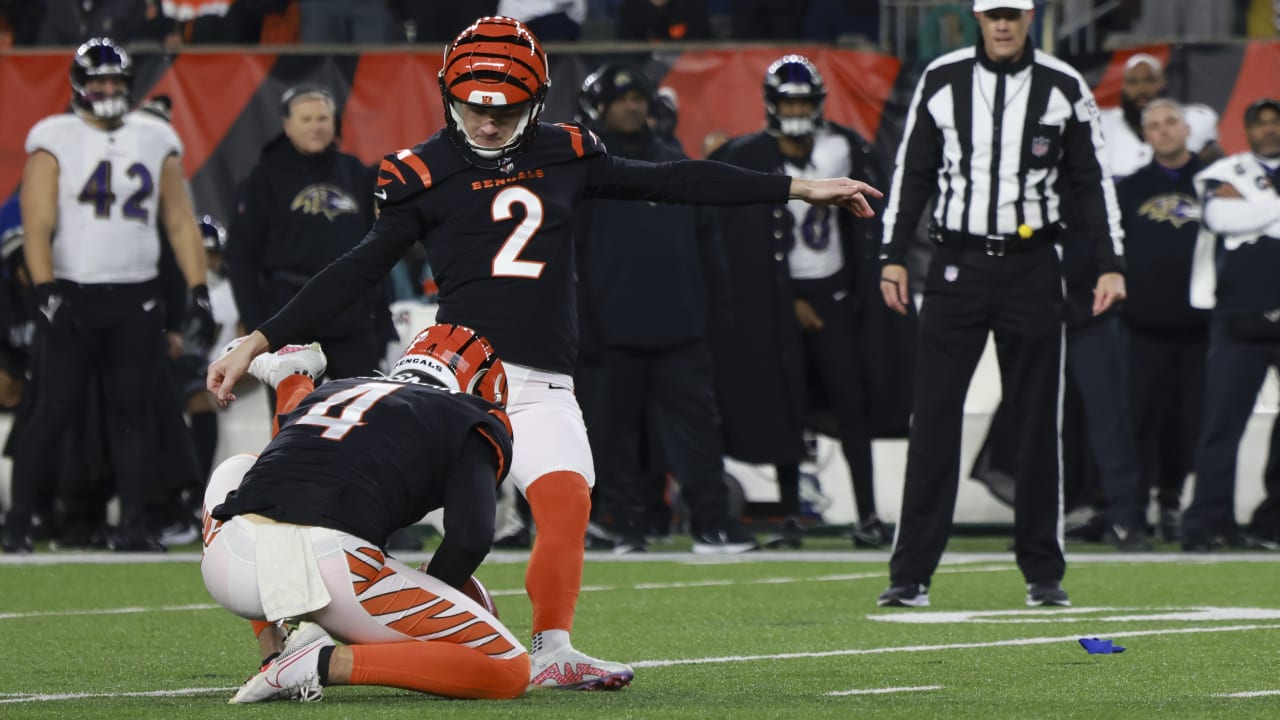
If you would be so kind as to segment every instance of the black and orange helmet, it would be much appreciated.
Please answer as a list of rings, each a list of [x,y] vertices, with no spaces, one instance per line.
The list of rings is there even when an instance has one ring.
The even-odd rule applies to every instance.
[[[445,108],[445,120],[451,137],[475,164],[496,167],[503,157],[514,155],[518,148],[534,136],[550,83],[546,55],[539,41],[523,23],[510,17],[493,16],[481,18],[462,31],[446,50],[439,80]],[[503,146],[495,148],[477,146],[467,134],[455,106],[460,103],[480,107],[501,107],[527,103],[527,114],[508,141]]]
[[[391,370],[390,375],[393,379],[403,374],[420,375],[452,391],[476,395],[481,397],[499,408],[505,408],[507,393],[507,381],[504,366],[489,342],[469,328],[455,324],[436,324],[426,328],[413,339]]]

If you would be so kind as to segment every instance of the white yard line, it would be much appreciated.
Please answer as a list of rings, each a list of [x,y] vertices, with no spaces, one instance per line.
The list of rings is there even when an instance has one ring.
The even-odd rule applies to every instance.
[[[630,663],[635,668],[652,668],[677,666],[755,662],[759,661],[903,653],[930,652],[945,650],[959,650],[1042,645],[1061,643],[1077,643],[1080,636],[1076,634],[1065,636],[1023,638],[977,643],[961,643],[934,645],[895,646],[875,648],[854,648],[838,650],[798,653],[790,653],[642,661]],[[1280,624],[1253,624],[1204,628],[1187,628],[1131,631],[1108,633],[1108,638],[1119,638],[1246,631],[1255,630],[1280,630]]]
[[[1249,698],[1273,696],[1280,695],[1280,690],[1264,690],[1262,691],[1251,691],[1215,694],[1211,697],[1230,698]]]
[[[896,646],[874,648],[854,648],[830,651],[760,655],[688,658],[642,661],[631,663],[635,668],[655,668],[679,666],[741,663],[768,660],[778,660],[900,653],[911,653],[1042,645],[1077,642],[1078,635],[1023,638],[980,643],[959,643],[935,645]],[[237,688],[187,688],[176,690],[112,693],[16,694],[0,696],[0,703],[15,703],[102,698],[174,696],[230,692]],[[1254,630],[1280,630],[1280,624],[1254,624],[1206,628],[1186,628],[1109,633],[1110,638],[1120,638],[1249,631]],[[896,688],[873,690],[857,690],[826,693],[830,695],[846,695],[930,689],[938,689],[934,686],[918,688]],[[1250,697],[1262,694],[1236,693],[1228,697]],[[1265,694],[1280,694],[1280,691],[1265,691]]]
[[[137,692],[103,693],[70,693],[48,694],[28,694],[8,693],[0,694],[0,704],[5,704],[105,698],[158,697],[179,697],[236,691],[237,687],[210,688],[186,688],[180,689]]]
[[[864,695],[886,694],[908,692],[932,691],[942,689],[941,685],[931,685],[927,686],[885,688],[861,689],[856,689],[840,691],[833,691],[825,693],[826,696],[841,696]]]

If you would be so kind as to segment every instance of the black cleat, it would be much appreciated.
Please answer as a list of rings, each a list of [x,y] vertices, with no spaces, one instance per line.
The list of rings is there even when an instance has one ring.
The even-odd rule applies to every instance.
[[[928,585],[914,583],[912,584],[892,585],[879,595],[877,605],[883,607],[929,607]]]
[[[1029,607],[1051,606],[1058,607],[1071,607],[1071,602],[1067,593],[1062,588],[1059,582],[1049,581],[1028,583],[1026,603]]]

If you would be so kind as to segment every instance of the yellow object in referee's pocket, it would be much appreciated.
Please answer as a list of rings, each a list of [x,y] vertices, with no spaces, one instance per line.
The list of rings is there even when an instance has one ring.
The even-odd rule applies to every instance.
[[[1022,224],[1017,227],[1017,235],[1023,239],[1029,239],[1032,237],[1034,230],[1028,225]]]

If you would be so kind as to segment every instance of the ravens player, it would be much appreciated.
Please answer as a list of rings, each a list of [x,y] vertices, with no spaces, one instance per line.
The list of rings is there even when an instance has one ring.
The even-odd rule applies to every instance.
[[[457,698],[512,698],[526,691],[529,669],[528,653],[496,617],[461,591],[488,552],[494,526],[495,488],[507,474],[511,452],[510,424],[505,414],[505,368],[487,341],[462,326],[437,324],[419,333],[386,377],[337,379],[315,389],[314,379],[324,372],[325,359],[318,345],[289,347],[257,358],[249,371],[276,389],[281,429],[260,456],[236,455],[218,466],[206,492],[202,574],[208,591],[221,606],[259,626],[287,618],[304,620],[276,656],[238,690],[233,704],[293,698],[318,701],[324,685],[386,685]],[[385,554],[389,534],[442,506],[446,533],[424,574]]]
[[[161,240],[157,226],[163,224],[189,291],[187,325],[211,325],[204,250],[183,178],[181,141],[170,126],[147,113],[128,112],[132,65],[128,54],[109,39],[93,38],[77,48],[70,70],[73,114],[54,115],[38,122],[29,133],[20,199],[25,237],[24,254],[39,311],[37,318],[42,347],[34,367],[38,398],[14,464],[12,505],[3,541],[5,552],[30,552],[31,501],[54,458],[55,446],[66,424],[82,404],[87,383],[101,370],[112,458],[122,516],[111,542],[116,550],[161,551],[164,547],[144,529],[143,508],[148,484],[144,468],[152,435],[144,431],[153,380],[161,358],[156,339],[161,334],[164,308],[157,279]]]
[[[510,474],[530,504],[537,530],[525,581],[533,607],[532,684],[563,688],[617,689],[629,685],[634,673],[628,665],[591,658],[572,647],[570,635],[580,584],[594,470],[582,414],[574,396],[573,371],[578,339],[572,233],[573,205],[583,196],[699,204],[745,204],[798,198],[871,214],[865,195],[880,196],[876,189],[852,179],[809,180],[757,173],[703,160],[654,164],[611,157],[596,137],[580,126],[540,123],[539,118],[549,85],[546,56],[539,41],[522,22],[506,17],[484,17],[465,29],[447,48],[439,78],[447,126],[421,145],[388,155],[382,161],[377,182],[380,216],[365,240],[313,279],[291,302],[209,370],[208,386],[223,402],[233,399],[232,387],[258,353],[300,340],[383,278],[416,241],[423,243],[440,288],[438,319],[468,325],[488,337],[505,359],[510,385],[509,411],[520,445]]]

